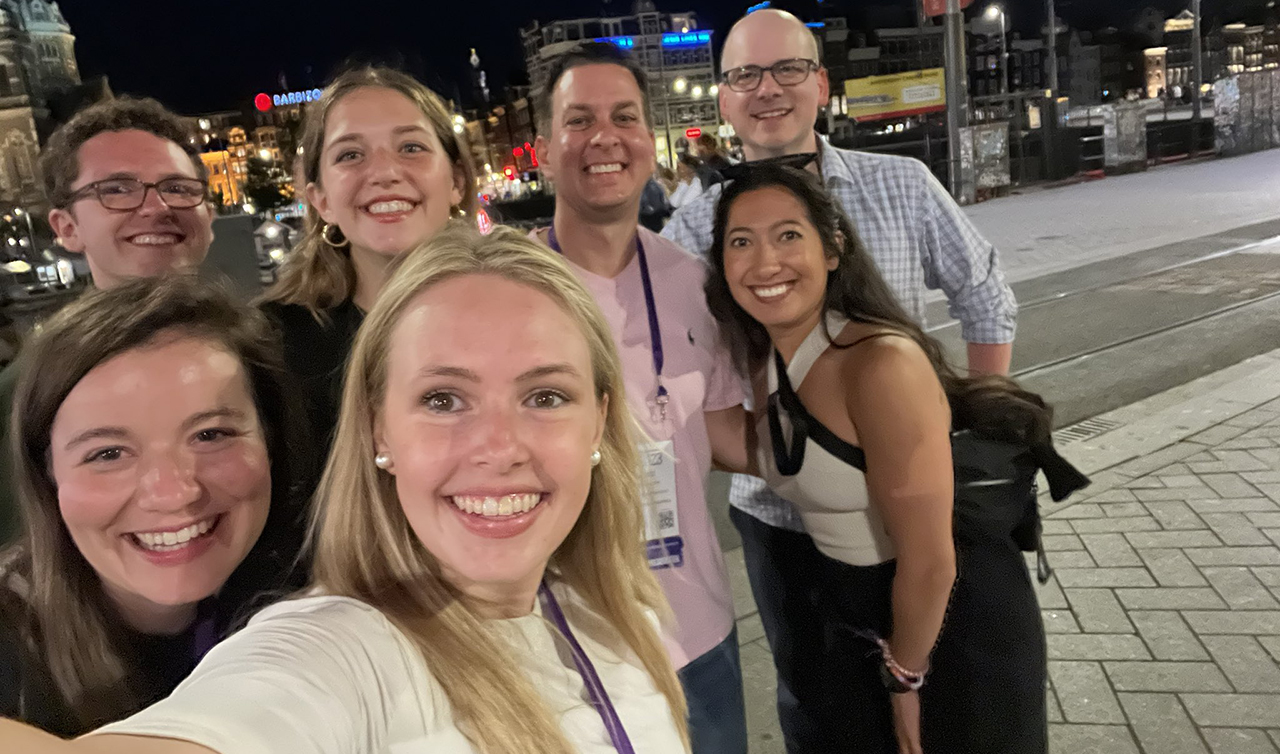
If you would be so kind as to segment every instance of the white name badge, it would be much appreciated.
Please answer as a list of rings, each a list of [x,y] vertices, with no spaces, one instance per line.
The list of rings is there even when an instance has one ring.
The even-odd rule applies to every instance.
[[[676,487],[675,460],[672,440],[658,442],[641,443],[640,448],[648,491],[644,512],[648,562],[652,569],[682,566],[684,561],[683,552],[683,540],[680,534]]]

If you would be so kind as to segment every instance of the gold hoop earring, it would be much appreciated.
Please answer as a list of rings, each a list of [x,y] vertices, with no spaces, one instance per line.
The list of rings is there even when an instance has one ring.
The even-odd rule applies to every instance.
[[[321,237],[323,241],[335,249],[340,248],[344,248],[350,244],[349,240],[343,235],[340,241],[335,241],[331,236],[333,231],[337,231],[338,235],[342,233],[339,227],[333,224],[326,223],[322,228]]]

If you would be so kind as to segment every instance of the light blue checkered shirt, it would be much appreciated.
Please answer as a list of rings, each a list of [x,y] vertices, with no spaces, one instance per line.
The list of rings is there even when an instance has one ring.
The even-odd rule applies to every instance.
[[[926,289],[941,289],[947,296],[951,316],[960,322],[964,341],[972,343],[1008,343],[1014,340],[1017,305],[999,267],[996,249],[986,241],[924,164],[912,158],[866,153],[832,147],[825,137],[818,136],[820,168],[827,189],[841,205],[901,304],[921,325],[925,325]],[[676,212],[661,234],[693,252],[704,256],[711,245],[716,204],[724,184],[716,184]],[[801,532],[804,525],[790,503],[772,493],[758,477],[734,475],[730,491],[730,503],[768,524]]]

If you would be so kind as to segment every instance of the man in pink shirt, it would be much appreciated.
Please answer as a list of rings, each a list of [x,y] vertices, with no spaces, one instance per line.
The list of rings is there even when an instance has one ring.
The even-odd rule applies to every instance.
[[[642,450],[651,484],[645,510],[650,560],[672,606],[677,619],[667,643],[688,697],[694,754],[747,754],[746,727],[732,597],[722,554],[706,502],[705,483],[713,459],[726,468],[741,468],[746,462],[741,386],[702,294],[706,271],[702,262],[671,242],[637,225],[641,195],[655,165],[654,136],[648,122],[647,84],[643,73],[618,47],[587,42],[555,60],[537,110],[541,119],[536,147],[545,173],[555,184],[557,195],[553,226],[533,234],[563,255],[594,295],[612,329],[622,360],[629,407],[647,435]]]

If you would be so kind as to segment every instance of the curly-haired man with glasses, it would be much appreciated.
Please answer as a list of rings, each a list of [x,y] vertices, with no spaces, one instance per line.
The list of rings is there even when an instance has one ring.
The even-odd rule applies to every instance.
[[[176,270],[193,270],[204,260],[213,239],[213,205],[208,201],[204,167],[181,119],[154,100],[123,97],[100,102],[80,111],[51,135],[40,161],[46,197],[51,206],[48,220],[63,249],[84,255],[97,287],[109,288],[132,278],[157,276]],[[18,533],[17,508],[9,472],[8,421],[0,423],[0,546],[13,540]],[[0,372],[0,408],[7,418],[18,373],[17,361]]]
[[[51,206],[48,220],[64,249],[85,255],[96,286],[109,287],[129,278],[154,276],[174,269],[194,268],[205,258],[212,240],[213,206],[207,199],[204,168],[181,120],[154,100],[122,98],[99,103],[82,111],[54,133],[40,159],[46,193]]]

